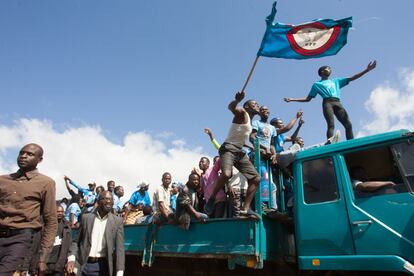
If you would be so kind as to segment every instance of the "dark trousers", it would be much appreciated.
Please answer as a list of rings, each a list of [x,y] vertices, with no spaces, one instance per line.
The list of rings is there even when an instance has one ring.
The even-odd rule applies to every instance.
[[[109,276],[108,261],[107,259],[103,258],[98,261],[94,262],[87,262],[84,267],[82,272],[82,276]]]
[[[346,136],[347,140],[355,138],[354,137],[352,128],[352,124],[346,111],[339,100],[340,99],[334,98],[323,99],[323,114],[327,123],[327,140],[334,135],[334,131],[335,127],[334,122],[334,114],[336,117],[345,128],[346,132]]]
[[[3,276],[13,275],[16,270],[20,270],[20,266],[25,263],[28,263],[28,258],[30,258],[31,249],[31,245],[33,237],[33,231],[29,229],[25,229],[15,233],[0,235],[0,275]]]

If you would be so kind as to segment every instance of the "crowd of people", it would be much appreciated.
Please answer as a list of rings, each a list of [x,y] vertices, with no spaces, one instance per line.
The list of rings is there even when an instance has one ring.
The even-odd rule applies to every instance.
[[[254,100],[248,100],[239,106],[245,95],[243,91],[237,93],[228,107],[234,116],[228,134],[222,145],[215,139],[210,128],[204,130],[219,153],[211,160],[205,156],[201,157],[197,166],[189,169],[186,184],[174,182],[171,172],[162,173],[161,184],[156,186],[153,196],[148,193],[150,183],[141,180],[135,192],[126,201],[124,195],[124,188],[111,180],[107,182],[106,188],[93,182],[84,187],[68,176],[63,176],[70,198],[55,200],[55,181],[37,171],[37,166],[43,159],[43,148],[36,144],[28,144],[21,149],[17,161],[19,169],[16,173],[0,176],[0,275],[24,275],[28,272],[32,275],[64,275],[65,271],[79,275],[122,275],[125,267],[123,224],[174,224],[183,229],[188,230],[193,219],[202,222],[214,218],[234,218],[259,220],[261,216],[251,206],[258,188],[264,193],[266,189],[266,174],[282,172],[289,175],[287,168],[293,161],[296,153],[304,148],[304,140],[298,135],[304,123],[303,112],[299,111],[286,126],[281,118],[269,119],[270,112],[268,106],[260,105]],[[318,94],[324,98],[323,108],[328,127],[327,141],[317,146],[336,142],[339,138],[339,133],[334,134],[333,115],[337,116],[338,120],[345,126],[347,139],[353,139],[352,126],[345,110],[340,103],[340,88],[375,68],[376,62],[371,62],[364,71],[349,78],[329,79],[331,69],[325,65],[317,72],[322,79],[314,84],[308,96],[304,98],[285,98],[285,102],[298,101],[309,101]],[[254,150],[252,145],[255,140],[259,142],[261,161],[259,172],[253,165]],[[263,205],[277,211],[276,195],[262,197]],[[72,229],[77,229],[77,237],[72,237]],[[292,146],[286,150],[285,142],[291,142]],[[292,135],[285,135],[296,126]],[[259,115],[260,119],[254,120],[255,115]]]

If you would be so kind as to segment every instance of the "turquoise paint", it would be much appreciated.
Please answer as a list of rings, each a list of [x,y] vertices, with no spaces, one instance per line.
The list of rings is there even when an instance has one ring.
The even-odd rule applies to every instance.
[[[315,270],[344,270],[367,271],[373,270],[378,271],[395,271],[408,272],[404,267],[407,261],[399,256],[387,255],[377,256],[379,255],[355,255],[353,256],[307,256],[299,257],[299,265],[302,269]],[[320,265],[316,266],[312,265],[312,260],[317,259],[320,261]]]
[[[413,263],[414,255],[414,195],[410,193],[389,194],[365,198],[355,198],[343,154],[402,142],[413,136],[407,130],[401,130],[357,139],[305,151],[298,154],[295,164],[296,194],[298,199],[295,206],[297,239],[299,265],[300,269],[331,269],[354,270],[376,270],[405,271],[403,266],[406,261]],[[339,187],[340,197],[337,201],[313,204],[313,214],[308,212],[310,205],[305,204],[303,200],[303,194],[301,166],[304,161],[320,158],[328,155],[333,158]],[[321,219],[329,214],[333,215],[336,207],[337,214],[340,218],[330,220],[330,227],[336,231],[318,233],[315,226]],[[343,227],[338,228],[338,224],[348,220],[351,241],[338,247],[344,239]],[[321,266],[317,268],[310,263],[313,258],[321,259]],[[346,251],[341,255],[340,251],[345,249],[353,245],[354,253]],[[337,206],[343,201],[342,210]],[[332,234],[339,229],[336,237]],[[329,250],[336,253],[329,255]],[[341,222],[337,221],[341,218]]]
[[[236,265],[249,266],[259,269],[263,267],[263,261],[297,260],[299,269],[362,270],[405,271],[404,264],[413,263],[414,217],[414,195],[409,193],[378,196],[363,200],[355,198],[350,183],[343,154],[354,151],[407,140],[408,131],[402,130],[352,140],[303,151],[298,154],[293,166],[295,203],[294,207],[295,231],[289,226],[263,215],[260,221],[229,219],[213,219],[204,224],[192,222],[189,230],[185,231],[173,225],[156,226],[139,225],[125,226],[125,244],[127,254],[143,254],[143,264],[151,265],[155,256],[187,257],[198,258],[226,258],[230,269]],[[305,204],[303,193],[302,163],[306,161],[331,155],[338,185],[338,199],[328,202],[313,204]],[[256,195],[255,208],[261,215],[262,209],[260,202],[261,195],[260,190]],[[312,264],[312,259],[320,259],[320,266],[316,267]],[[356,221],[363,221],[370,219],[373,223],[352,224]],[[256,164],[260,159],[256,153]]]
[[[303,190],[302,163],[297,163],[295,167],[295,188],[294,192],[296,196],[295,204],[296,240],[297,248],[299,256],[329,255],[334,255],[355,254],[346,208],[343,191],[339,188],[339,198],[333,201],[311,204],[305,203]],[[337,168],[335,159],[333,159],[335,169]],[[336,174],[337,183],[339,181],[338,174]]]

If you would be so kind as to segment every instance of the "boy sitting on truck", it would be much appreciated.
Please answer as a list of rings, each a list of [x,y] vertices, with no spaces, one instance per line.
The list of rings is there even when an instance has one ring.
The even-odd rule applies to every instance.
[[[188,178],[188,181],[184,187],[179,188],[179,193],[177,197],[176,221],[179,227],[185,230],[188,230],[190,225],[191,219],[193,217],[201,222],[205,222],[208,217],[207,215],[196,210],[198,204],[197,203],[198,198],[196,189],[198,184],[199,186],[200,178],[197,173],[191,173]]]

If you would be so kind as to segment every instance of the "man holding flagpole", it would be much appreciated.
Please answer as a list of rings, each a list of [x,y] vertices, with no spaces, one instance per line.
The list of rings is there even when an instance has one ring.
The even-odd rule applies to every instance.
[[[341,78],[329,79],[331,72],[331,68],[328,66],[323,66],[319,68],[318,73],[321,78],[320,80],[314,83],[307,97],[299,98],[283,98],[287,102],[310,102],[318,93],[323,99],[323,105],[322,103],[324,117],[327,123],[327,139],[333,136],[335,127],[334,122],[334,114],[344,127],[345,127],[347,140],[354,138],[352,127],[349,117],[346,111],[343,107],[340,101],[341,94],[339,89],[349,84],[349,82],[353,81],[361,77],[376,67],[376,61],[371,61],[365,70],[348,78]]]
[[[260,215],[249,208],[260,183],[260,176],[242,148],[252,131],[251,121],[255,115],[259,113],[259,106],[255,100],[247,100],[243,105],[243,107],[238,107],[238,104],[245,98],[245,92],[243,91],[236,93],[235,98],[228,106],[229,110],[233,113],[233,120],[226,139],[219,149],[219,153],[221,162],[221,173],[216,182],[213,190],[209,199],[204,207],[204,211],[210,216],[213,212],[215,202],[215,198],[217,194],[229,180],[232,176],[233,166],[237,168],[245,177],[248,181],[248,186],[243,206],[239,212],[240,216],[253,218],[254,219],[260,219]]]

